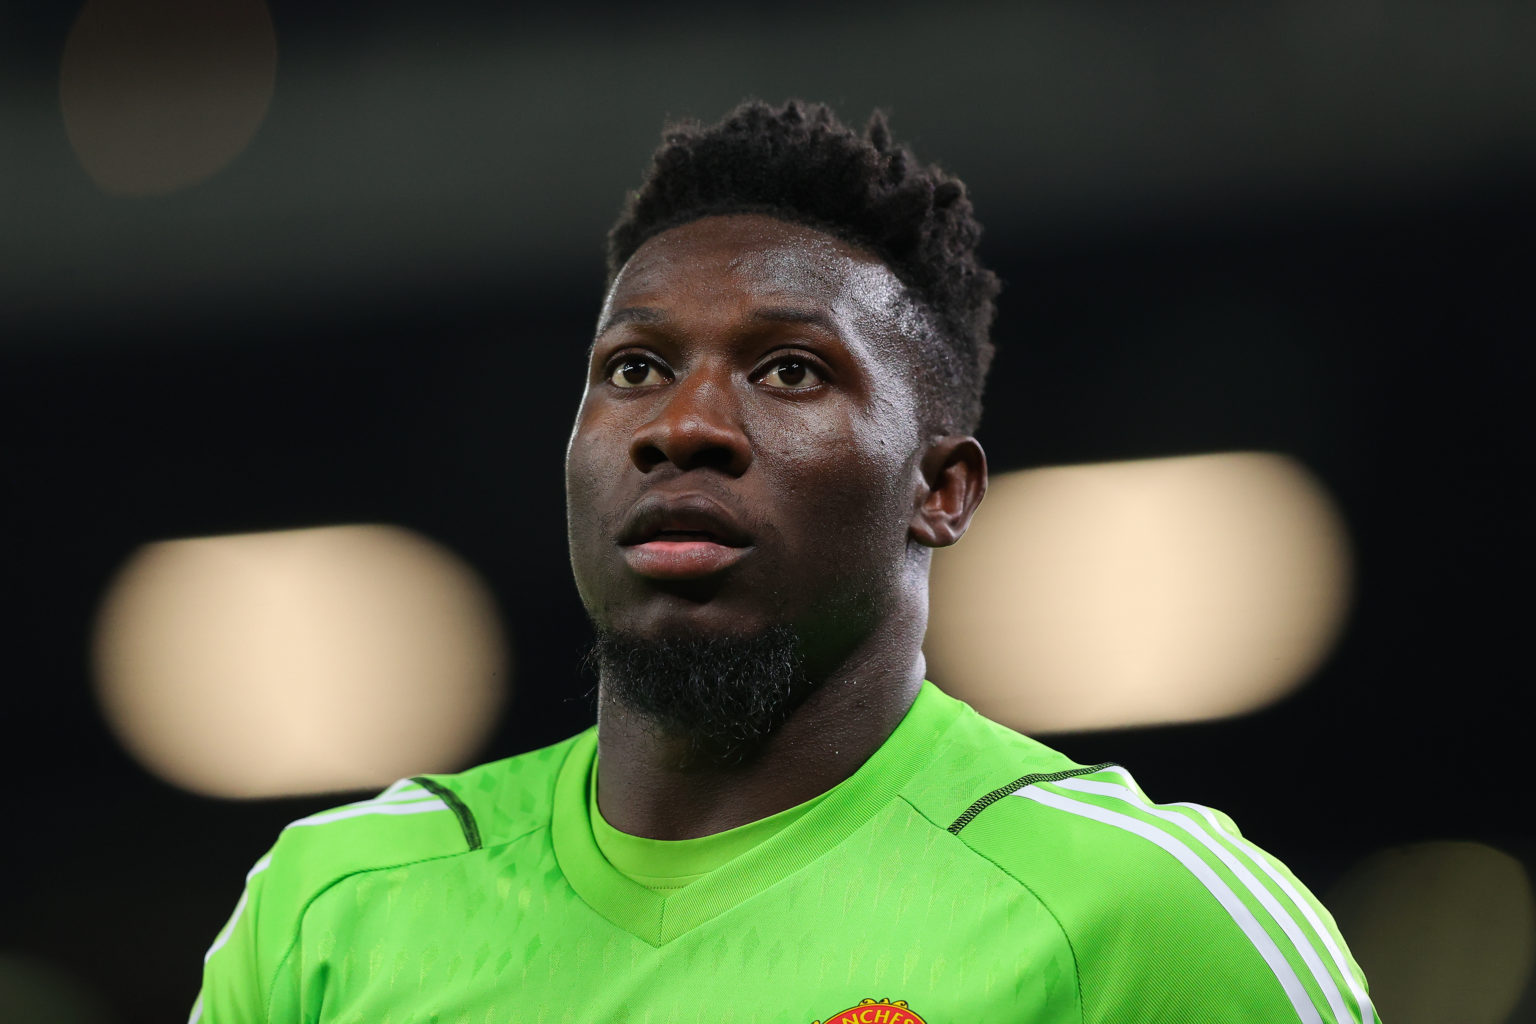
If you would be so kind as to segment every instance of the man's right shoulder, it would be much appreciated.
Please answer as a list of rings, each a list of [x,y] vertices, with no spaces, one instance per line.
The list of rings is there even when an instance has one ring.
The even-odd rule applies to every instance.
[[[282,888],[303,901],[343,878],[363,872],[382,870],[458,855],[509,842],[549,826],[556,776],[579,735],[545,748],[487,763],[454,774],[426,774],[399,780],[374,797],[314,813],[287,824],[269,854],[257,865],[269,890],[280,877]]]
[[[204,956],[204,983],[191,1019],[220,1024],[227,1022],[296,1019],[299,980],[288,975],[309,908],[335,887],[363,875],[407,869],[414,865],[473,855],[476,850],[513,843],[549,827],[555,782],[568,756],[586,733],[553,746],[449,775],[422,775],[397,781],[376,796],[304,816],[285,827],[272,848],[247,874],[245,887],[229,919]]]

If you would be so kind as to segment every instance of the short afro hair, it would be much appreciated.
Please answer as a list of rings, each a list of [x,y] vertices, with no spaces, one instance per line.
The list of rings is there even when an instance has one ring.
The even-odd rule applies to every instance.
[[[711,215],[758,212],[826,232],[879,257],[907,288],[926,326],[915,330],[919,358],[930,364],[922,399],[928,427],[945,433],[974,431],[981,415],[981,394],[994,350],[989,335],[1000,281],[978,261],[975,250],[982,232],[962,182],[937,167],[920,165],[909,148],[893,142],[883,111],[875,110],[862,136],[839,122],[827,106],[791,100],[778,107],[749,99],[710,127],[691,121],[668,124],[645,181],[628,199],[607,240],[608,285],[644,241],[670,228]]]

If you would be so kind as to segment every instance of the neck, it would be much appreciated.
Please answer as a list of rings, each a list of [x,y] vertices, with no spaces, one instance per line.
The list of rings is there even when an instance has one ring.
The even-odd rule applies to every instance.
[[[620,831],[649,838],[675,840],[715,834],[774,814],[822,794],[853,774],[893,732],[915,698],[925,671],[920,649],[921,627],[914,641],[892,643],[889,630],[869,639],[834,671],[821,677],[791,715],[740,763],[725,765],[688,758],[689,738],[666,733],[650,718],[631,709],[600,683],[598,718],[598,802],[603,818]],[[895,630],[906,638],[912,630]]]

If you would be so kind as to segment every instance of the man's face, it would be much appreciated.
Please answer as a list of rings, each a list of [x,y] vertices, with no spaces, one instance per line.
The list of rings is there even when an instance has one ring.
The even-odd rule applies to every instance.
[[[641,639],[753,635],[780,624],[789,626],[814,657],[857,642],[881,617],[909,577],[908,531],[919,481],[920,437],[910,344],[895,326],[910,308],[900,283],[880,260],[821,232],[756,214],[701,218],[647,240],[623,268],[604,304],[566,462],[569,540],[576,581],[585,606],[599,628]]]

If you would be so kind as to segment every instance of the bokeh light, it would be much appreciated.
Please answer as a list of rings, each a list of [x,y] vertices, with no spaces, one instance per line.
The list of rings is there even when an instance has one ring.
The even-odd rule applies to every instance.
[[[52,964],[34,957],[0,953],[0,1022],[36,1022],[50,1024],[109,1024],[113,1019],[104,1002],[87,988],[80,979]]]
[[[1353,867],[1324,898],[1371,985],[1371,994],[1383,1020],[1395,1024],[1505,1024],[1529,982],[1536,948],[1536,915],[1529,876],[1519,860],[1502,851],[1476,842],[1435,840],[1381,850]]]
[[[179,540],[146,545],[133,555],[109,589],[100,612],[95,643],[96,685],[106,717],[127,749],[158,776],[197,793],[228,797],[289,795],[373,787],[416,772],[453,770],[465,765],[492,728],[507,691],[507,654],[492,599],[473,571],[443,548],[402,528],[363,525]]]
[[[1350,567],[1346,534],[1338,511],[1316,478],[1292,458],[1270,453],[1225,453],[1032,470],[996,476],[970,530],[957,546],[934,553],[928,652],[931,678],[998,721],[1034,734],[1202,720],[1239,714],[1270,703],[1301,683],[1332,646],[1347,607]]]
[[[276,41],[270,14],[263,0],[87,0],[67,39],[60,68],[60,99],[68,139],[87,174],[107,193],[134,196],[163,194],[202,181],[228,164],[247,146],[265,116],[273,93],[276,67]]]

